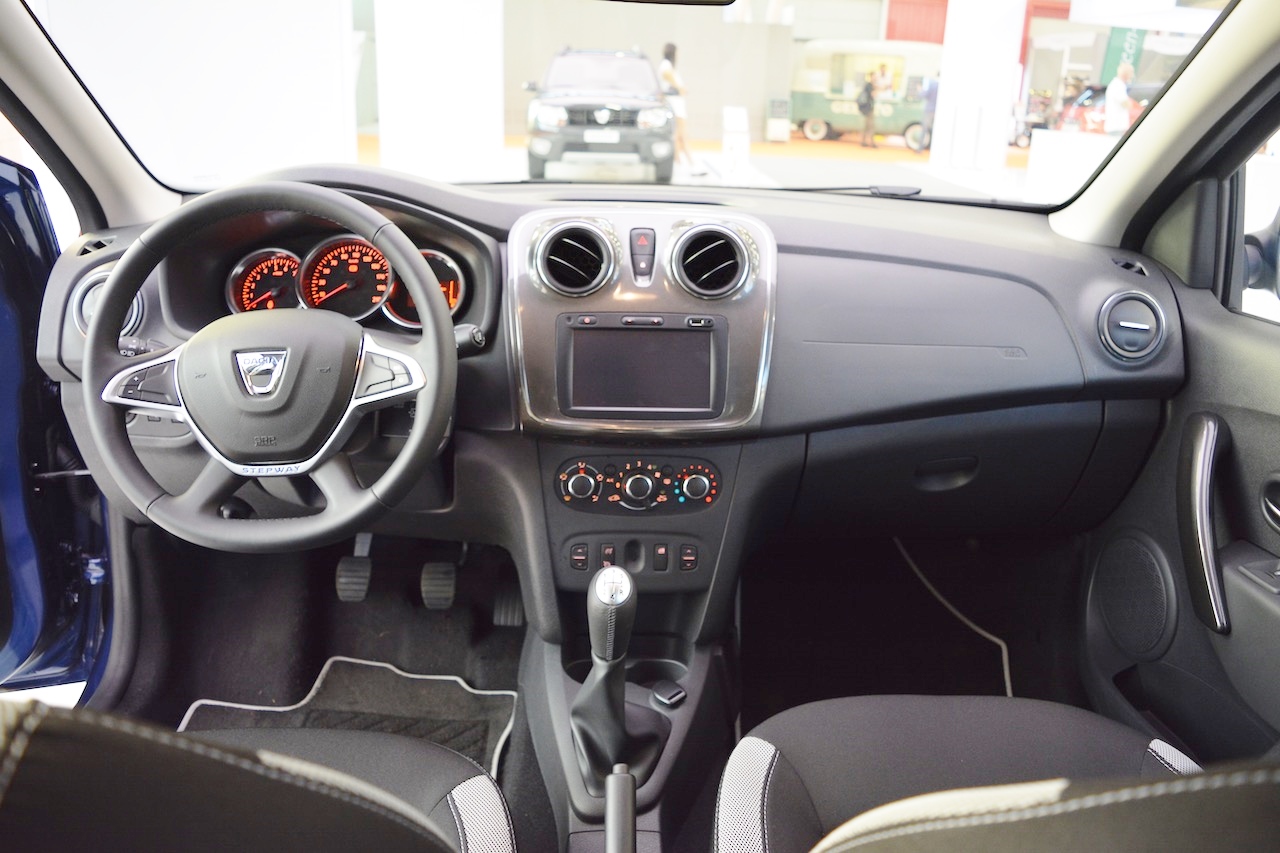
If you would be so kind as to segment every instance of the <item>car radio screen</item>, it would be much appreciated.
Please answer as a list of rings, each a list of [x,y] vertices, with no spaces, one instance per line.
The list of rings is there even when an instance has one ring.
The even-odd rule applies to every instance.
[[[709,332],[617,329],[575,329],[572,338],[572,406],[576,409],[638,409],[663,411],[706,410],[712,406],[712,336]]]

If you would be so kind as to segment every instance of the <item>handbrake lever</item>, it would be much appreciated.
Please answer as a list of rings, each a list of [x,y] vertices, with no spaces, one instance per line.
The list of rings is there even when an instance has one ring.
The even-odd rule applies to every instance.
[[[605,780],[605,853],[636,853],[636,782],[627,764],[616,764]]]

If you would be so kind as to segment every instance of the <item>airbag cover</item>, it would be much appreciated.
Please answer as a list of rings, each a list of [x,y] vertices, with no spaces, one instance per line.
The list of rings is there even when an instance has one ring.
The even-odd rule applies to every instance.
[[[317,454],[338,425],[352,397],[362,344],[362,327],[344,315],[322,310],[280,310],[231,315],[208,325],[188,341],[178,361],[178,388],[192,422],[223,456],[235,463],[254,464],[300,462]]]

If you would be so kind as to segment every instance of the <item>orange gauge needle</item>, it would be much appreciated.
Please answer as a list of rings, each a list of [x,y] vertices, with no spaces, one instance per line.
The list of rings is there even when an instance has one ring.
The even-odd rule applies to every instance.
[[[267,299],[278,295],[283,288],[278,288],[267,292],[252,301],[246,305],[246,310],[251,310],[260,303]]]
[[[327,292],[326,292],[324,296],[316,299],[315,303],[317,306],[325,301],[350,287],[350,282],[344,284]]]

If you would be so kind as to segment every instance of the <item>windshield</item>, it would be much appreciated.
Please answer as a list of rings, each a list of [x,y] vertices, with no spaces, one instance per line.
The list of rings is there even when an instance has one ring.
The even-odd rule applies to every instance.
[[[567,53],[554,59],[551,63],[543,86],[544,90],[615,92],[632,96],[639,95],[656,96],[658,87],[654,70],[647,58],[620,54]]]
[[[342,162],[376,165],[448,182],[607,181],[785,188],[918,187],[923,196],[1056,204],[1074,195],[1153,101],[1227,4],[1222,0],[740,0],[725,8],[584,0],[469,0],[465,3],[376,0],[225,0],[213,5],[158,0],[28,0],[32,11],[136,155],[158,180],[176,189],[198,192],[294,165]]]

